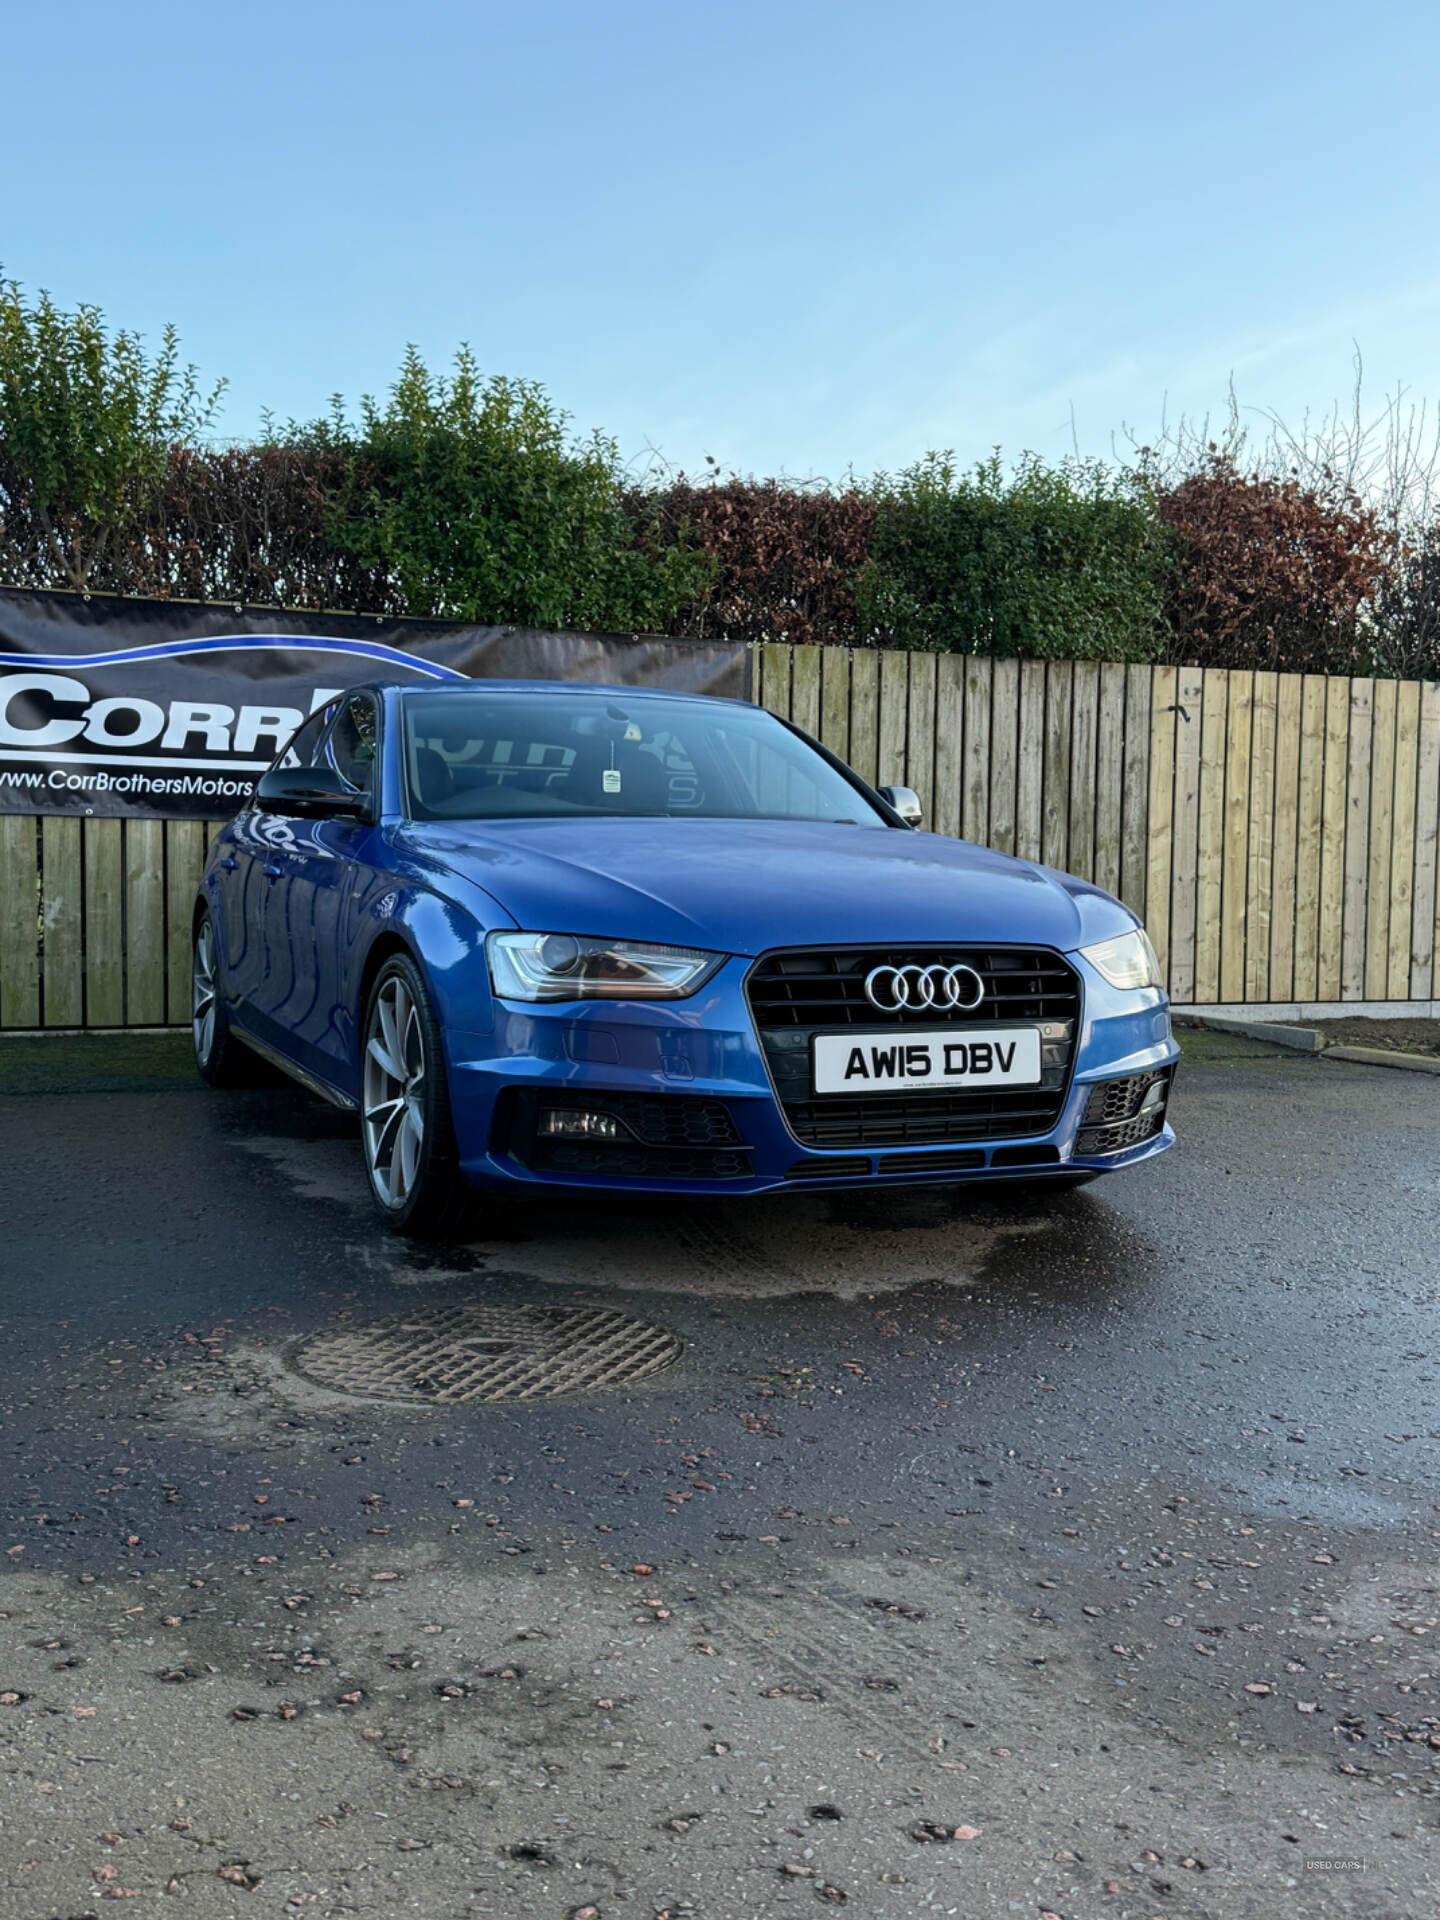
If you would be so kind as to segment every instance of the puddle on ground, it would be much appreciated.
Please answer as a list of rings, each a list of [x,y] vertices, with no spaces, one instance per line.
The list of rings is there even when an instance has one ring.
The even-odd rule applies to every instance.
[[[545,1285],[759,1300],[817,1293],[848,1302],[934,1285],[967,1289],[1003,1270],[1022,1270],[1034,1259],[1036,1239],[1058,1235],[1077,1255],[1090,1246],[1104,1268],[1115,1217],[1102,1200],[1063,1189],[934,1185],[825,1193],[791,1192],[699,1202],[660,1198],[497,1199],[482,1219],[485,1229],[463,1246],[425,1246],[389,1237],[377,1220],[347,1248],[358,1267],[397,1286],[431,1288],[518,1266]],[[272,1167],[305,1199],[336,1203],[371,1220],[357,1143],[350,1128],[333,1136],[236,1133],[235,1145]]]
[[[1003,1217],[952,1189],[916,1189],[858,1196],[776,1195],[719,1204],[604,1207],[586,1203],[548,1210],[543,1223],[516,1212],[506,1238],[476,1240],[471,1250],[490,1252],[550,1285],[756,1300],[816,1292],[849,1301],[933,1284],[973,1286],[1003,1241],[1045,1230],[1049,1208],[1038,1202],[1035,1217]]]
[[[231,1136],[232,1143],[277,1169],[303,1198],[330,1201],[351,1207],[368,1205],[364,1170],[357,1138],[347,1135],[342,1138],[289,1137],[237,1132]]]

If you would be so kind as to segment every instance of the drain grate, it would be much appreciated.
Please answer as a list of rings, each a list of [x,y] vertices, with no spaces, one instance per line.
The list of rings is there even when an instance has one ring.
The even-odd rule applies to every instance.
[[[444,1403],[531,1400],[602,1387],[620,1386],[649,1376],[674,1363],[683,1351],[680,1340],[666,1330],[614,1311],[535,1306],[511,1309],[469,1306],[410,1315],[321,1335],[304,1342],[291,1357],[294,1368],[322,1386],[375,1397]]]

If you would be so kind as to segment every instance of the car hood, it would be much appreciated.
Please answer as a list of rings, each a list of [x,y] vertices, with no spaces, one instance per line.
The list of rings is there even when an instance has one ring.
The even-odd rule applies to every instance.
[[[408,823],[396,842],[484,890],[522,927],[618,938],[647,939],[750,956],[781,946],[906,942],[1029,942],[1066,950],[1131,928],[1135,918],[1110,896],[1070,876],[939,835],[808,822],[591,818],[580,820]]]

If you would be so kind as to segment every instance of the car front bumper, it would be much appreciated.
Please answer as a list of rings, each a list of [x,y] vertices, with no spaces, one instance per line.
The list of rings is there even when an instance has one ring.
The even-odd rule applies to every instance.
[[[1073,952],[1067,958],[1082,980],[1082,1008],[1068,1085],[1057,1124],[1045,1134],[907,1146],[816,1148],[804,1145],[791,1130],[775,1093],[744,990],[750,959],[732,959],[690,1001],[526,1004],[496,1000],[494,1031],[476,1035],[453,1027],[447,1034],[447,1066],[462,1173],[475,1187],[492,1190],[549,1187],[635,1193],[738,1195],[775,1190],[1045,1177],[1116,1171],[1155,1157],[1175,1141],[1168,1124],[1133,1146],[1109,1154],[1076,1151],[1088,1100],[1098,1083],[1172,1069],[1180,1054],[1170,1029],[1168,1001],[1160,990],[1120,992]],[[570,1153],[567,1165],[548,1164],[534,1150],[534,1114],[547,1107],[604,1109],[607,1095],[622,1114],[637,1095],[683,1102],[723,1103],[736,1137],[718,1178],[706,1165],[706,1154],[661,1147],[633,1154],[629,1171],[605,1171],[605,1153]]]

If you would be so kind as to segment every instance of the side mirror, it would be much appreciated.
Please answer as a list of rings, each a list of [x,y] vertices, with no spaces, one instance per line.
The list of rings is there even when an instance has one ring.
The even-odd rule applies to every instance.
[[[309,768],[271,768],[261,777],[255,789],[256,801],[264,810],[284,815],[325,818],[364,816],[368,807],[367,796],[352,789],[332,767]]]
[[[918,795],[909,787],[889,785],[878,788],[879,794],[909,826],[918,828],[923,820],[923,809]]]

